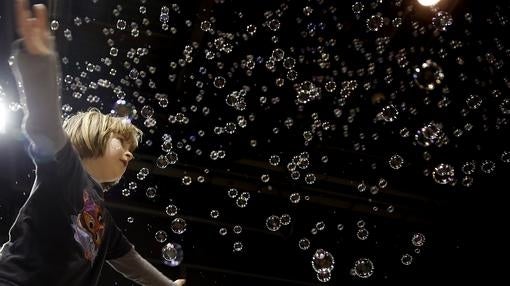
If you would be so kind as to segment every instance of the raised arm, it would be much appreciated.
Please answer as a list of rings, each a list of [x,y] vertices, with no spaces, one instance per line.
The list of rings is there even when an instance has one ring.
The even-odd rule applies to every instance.
[[[23,121],[23,130],[31,141],[37,153],[43,156],[52,156],[66,144],[66,136],[62,126],[60,95],[62,90],[56,80],[60,74],[57,54],[54,47],[54,40],[48,28],[47,8],[41,4],[36,5],[30,10],[26,0],[16,0],[16,9],[17,31],[22,38],[14,43],[12,54],[14,58],[12,68],[20,94],[22,104],[26,105],[25,115]]]

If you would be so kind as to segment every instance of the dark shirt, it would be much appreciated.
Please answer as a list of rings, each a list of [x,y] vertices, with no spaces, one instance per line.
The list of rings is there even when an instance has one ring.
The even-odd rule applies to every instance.
[[[36,165],[36,178],[29,197],[21,208],[17,217],[9,232],[9,239],[0,250],[0,285],[63,285],[84,286],[97,285],[102,267],[106,260],[115,259],[123,256],[131,250],[132,245],[116,225],[111,215],[104,205],[103,190],[99,184],[92,179],[84,169],[77,153],[68,139],[66,145],[51,158],[39,154],[30,147],[28,152]]]

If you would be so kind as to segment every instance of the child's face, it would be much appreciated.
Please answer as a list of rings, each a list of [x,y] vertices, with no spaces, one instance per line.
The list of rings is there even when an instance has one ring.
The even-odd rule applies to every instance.
[[[120,180],[127,168],[128,163],[134,158],[130,150],[130,145],[128,140],[117,134],[112,134],[108,140],[106,148],[103,156],[92,159],[96,161],[94,165],[99,169],[94,171],[101,176],[100,180],[104,182],[114,182]]]

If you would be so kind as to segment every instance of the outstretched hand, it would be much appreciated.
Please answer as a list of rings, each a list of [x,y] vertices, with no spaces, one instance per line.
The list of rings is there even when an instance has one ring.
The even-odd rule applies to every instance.
[[[174,283],[176,286],[183,286],[185,284],[186,280],[184,279],[177,279],[179,280],[175,280]]]
[[[31,10],[26,0],[16,0],[16,11],[17,29],[18,33],[24,40],[24,45],[28,53],[34,55],[47,55],[53,52],[51,45],[51,34],[48,28],[48,19],[46,6],[42,4],[33,5],[32,10]]]

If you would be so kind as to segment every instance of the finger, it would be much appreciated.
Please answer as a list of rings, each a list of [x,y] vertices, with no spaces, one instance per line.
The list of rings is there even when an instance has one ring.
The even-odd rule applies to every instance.
[[[48,23],[47,10],[45,5],[41,4],[35,4],[33,8],[36,19],[36,24],[43,33],[46,33],[48,30]]]
[[[29,52],[33,52],[35,48],[35,42],[38,40],[34,38],[35,36],[34,32],[35,28],[35,20],[34,18],[30,18],[25,21],[25,30],[23,36],[23,41],[24,45]]]
[[[16,3],[16,16],[18,33],[23,37],[26,32],[27,26],[27,19],[31,16],[28,8],[28,4],[26,0],[17,0]]]

